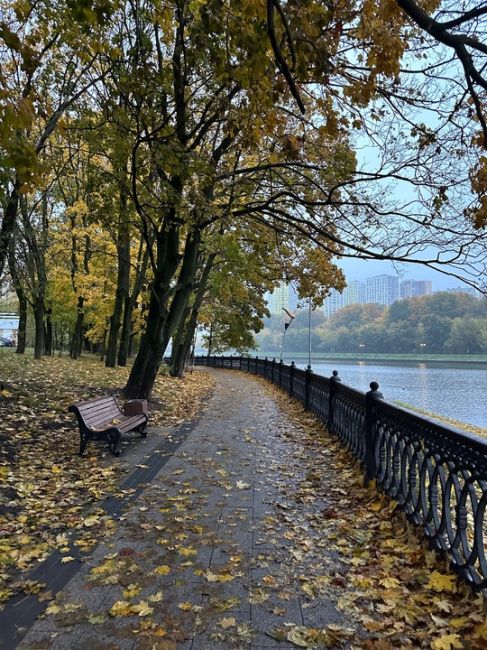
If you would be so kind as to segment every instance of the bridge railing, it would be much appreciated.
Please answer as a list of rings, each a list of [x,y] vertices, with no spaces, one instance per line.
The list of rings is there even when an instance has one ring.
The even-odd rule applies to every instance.
[[[377,383],[373,381],[367,394],[342,383],[335,370],[330,378],[314,374],[309,366],[306,370],[268,358],[229,356],[199,356],[194,359],[196,365],[243,370],[264,377],[301,402],[305,408],[313,412],[363,466],[366,483],[375,479],[378,488],[395,500],[410,520],[421,528],[434,548],[449,554],[452,568],[478,592],[487,592],[487,441],[454,428],[442,424],[384,400]]]

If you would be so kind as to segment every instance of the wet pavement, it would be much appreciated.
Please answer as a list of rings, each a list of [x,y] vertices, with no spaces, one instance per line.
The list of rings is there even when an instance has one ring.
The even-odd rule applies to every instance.
[[[312,647],[331,648],[393,647],[369,645],[361,620],[380,626],[383,614],[372,620],[373,606],[358,607],[365,592],[347,593],[350,569],[356,584],[365,579],[360,572],[371,556],[368,545],[375,531],[367,532],[361,523],[352,531],[356,487],[361,485],[360,471],[346,455],[337,465],[337,444],[323,432],[301,406],[261,380],[239,372],[210,370],[216,379],[215,390],[201,418],[143,490],[115,518],[115,532],[88,556],[78,560],[79,569],[17,646],[23,649],[117,649],[208,650]],[[365,516],[391,532],[389,546],[402,543],[399,533],[378,518],[375,511]],[[364,495],[357,507],[364,511]]]

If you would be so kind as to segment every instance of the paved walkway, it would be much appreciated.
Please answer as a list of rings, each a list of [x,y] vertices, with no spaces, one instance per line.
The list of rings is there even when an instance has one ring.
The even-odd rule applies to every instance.
[[[289,416],[260,381],[237,372],[215,371],[216,387],[204,416],[144,491],[128,507],[117,522],[116,531],[109,541],[99,545],[49,608],[51,614],[38,620],[23,640],[19,648],[87,649],[150,648],[191,650],[241,648],[251,649],[297,647],[281,639],[294,628],[297,641],[305,628],[325,628],[338,635],[349,634],[351,645],[361,632],[337,610],[325,586],[331,581],[343,582],[347,567],[330,548],[330,537],[337,537],[323,513],[332,510],[329,499],[345,494],[344,486],[333,479],[313,476],[316,460],[325,462],[331,451],[321,443],[310,449],[300,444],[301,425],[289,421]],[[316,641],[315,647],[336,647],[332,642]]]

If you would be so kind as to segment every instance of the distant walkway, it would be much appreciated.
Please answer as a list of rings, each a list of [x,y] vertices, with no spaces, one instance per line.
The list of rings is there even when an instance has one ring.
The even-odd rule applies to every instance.
[[[202,419],[152,481],[117,522],[115,534],[108,543],[98,547],[50,607],[51,615],[37,621],[19,647],[64,649],[116,649],[209,650],[281,648],[310,647],[320,648],[363,647],[370,632],[364,631],[362,621],[377,639],[391,609],[375,610],[371,604],[361,605],[362,588],[370,591],[381,558],[369,549],[380,522],[376,504],[368,513],[363,501],[370,498],[360,486],[362,478],[357,469],[337,459],[336,444],[319,439],[305,413],[293,421],[291,411],[301,409],[294,402],[287,407],[285,397],[275,397],[272,388],[263,389],[263,383],[240,372],[212,371],[216,380],[215,392]],[[384,522],[390,538],[388,548],[401,544],[405,529]],[[385,568],[393,577],[387,587],[391,602],[401,568],[398,563]],[[417,615],[410,624],[413,631],[418,621]],[[408,557],[403,548],[398,557]],[[419,634],[428,634],[422,625]]]

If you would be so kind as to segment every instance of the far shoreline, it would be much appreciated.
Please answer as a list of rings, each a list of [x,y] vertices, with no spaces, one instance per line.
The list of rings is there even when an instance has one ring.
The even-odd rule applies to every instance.
[[[368,365],[374,362],[385,365],[404,364],[427,364],[433,367],[455,367],[457,364],[463,366],[467,365],[473,368],[487,369],[487,355],[410,354],[350,353],[334,353],[312,352],[311,357],[311,365],[324,362],[331,361],[346,363],[364,363]],[[284,362],[289,363],[292,361],[299,362],[307,362],[308,358],[308,352],[285,352],[283,358]],[[274,354],[260,352],[258,357],[272,359]],[[274,357],[278,362],[278,356]]]

